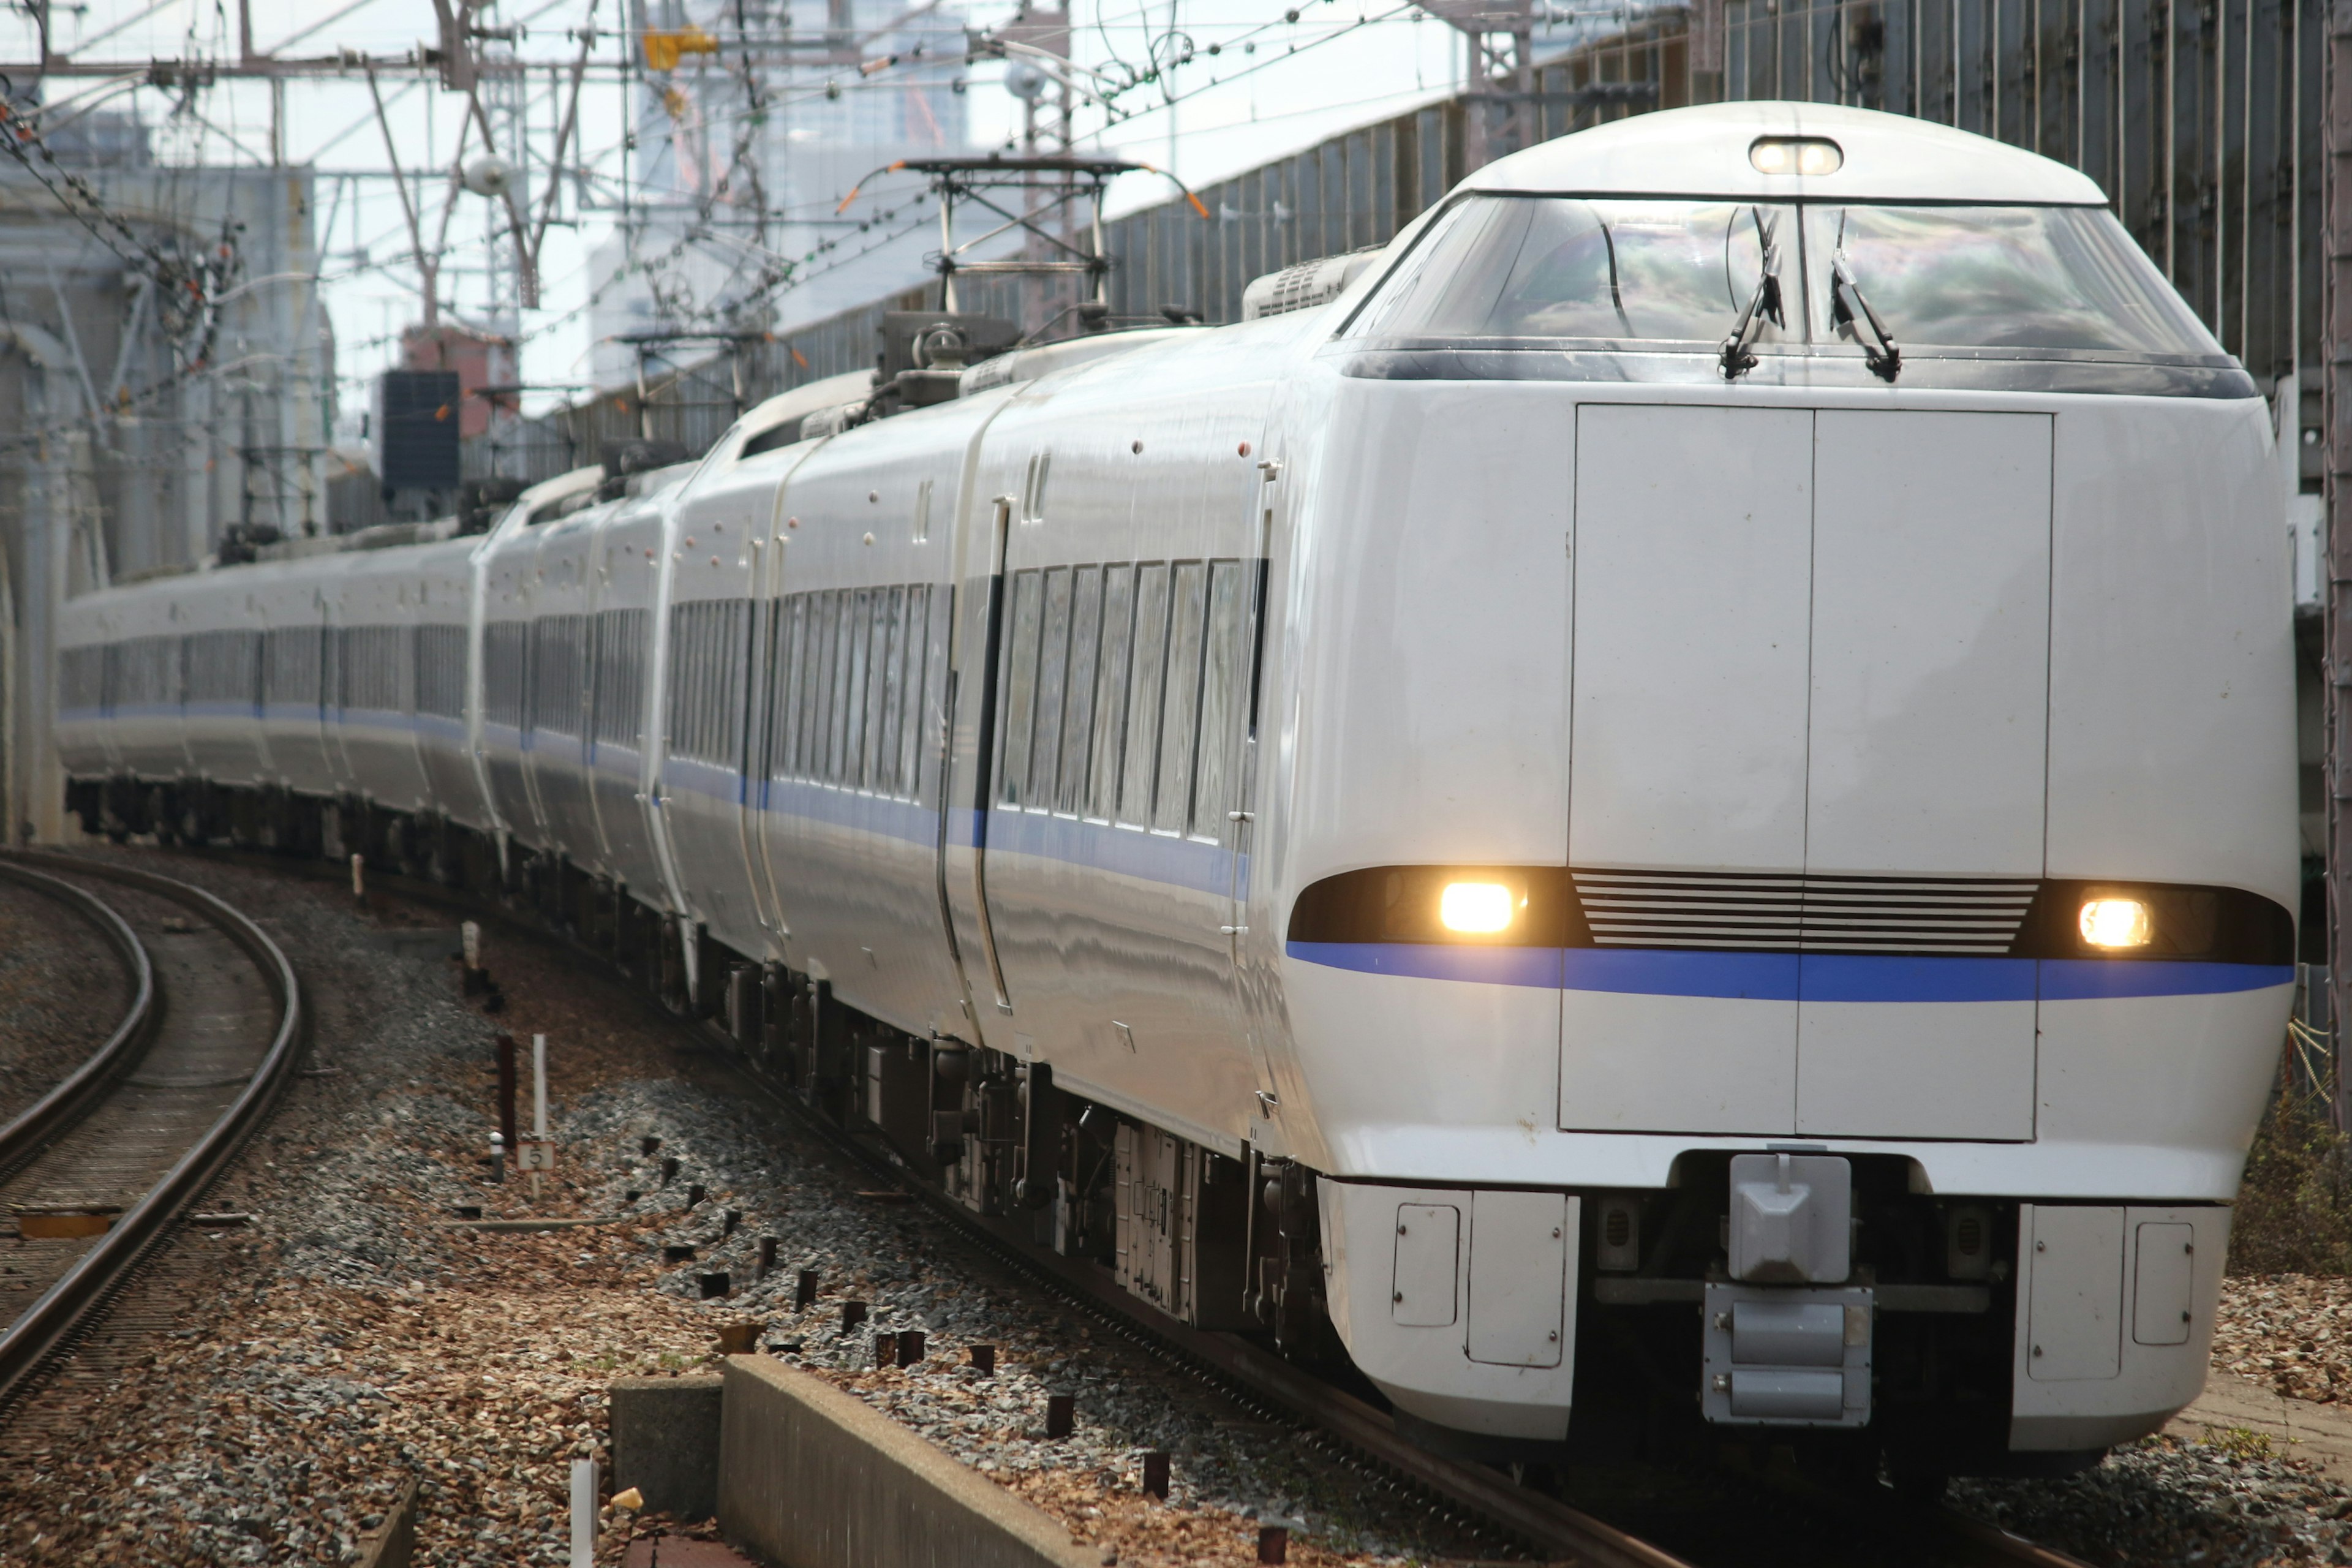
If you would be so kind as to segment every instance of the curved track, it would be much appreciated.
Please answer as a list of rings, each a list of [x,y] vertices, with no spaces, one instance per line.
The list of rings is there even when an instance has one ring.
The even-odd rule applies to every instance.
[[[152,873],[61,855],[0,855],[0,873],[75,900],[122,949],[138,981],[131,1012],[98,1053],[0,1133],[0,1200],[23,1239],[10,1250],[14,1284],[40,1292],[0,1331],[0,1406],[15,1399],[94,1316],[130,1271],[170,1230],[253,1131],[293,1068],[304,1035],[299,981],[277,943],[243,914],[204,890]],[[101,899],[83,883],[109,883],[111,898]]]
[[[1026,1246],[1021,1226],[992,1222],[917,1182],[865,1143],[749,1069],[719,1026],[666,1014],[801,1127],[887,1184],[903,1188],[958,1226],[967,1238],[997,1263],[1057,1294],[1099,1323],[1192,1373],[1348,1461],[1426,1498],[1439,1511],[1476,1521],[1549,1557],[1594,1568],[1696,1568],[1685,1558],[1515,1479],[1500,1469],[1433,1455],[1399,1434],[1388,1413],[1239,1334],[1198,1331],[1120,1289],[1106,1272]],[[2086,1568],[2080,1561],[1947,1508],[1905,1509],[1876,1487],[1857,1497],[1806,1484],[1799,1489],[1828,1526],[1886,1543],[1888,1559],[1939,1568]],[[482,915],[572,953],[593,957],[574,938],[520,909],[468,897],[428,881],[371,870],[371,885],[417,902]],[[249,852],[184,847],[177,852],[340,882],[340,867]]]

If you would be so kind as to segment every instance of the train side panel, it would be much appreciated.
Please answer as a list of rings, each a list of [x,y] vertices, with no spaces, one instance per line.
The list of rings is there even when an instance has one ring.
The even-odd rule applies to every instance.
[[[1146,1107],[1210,1146],[1238,1155],[1265,1085],[1235,986],[1237,860],[1266,523],[1264,447],[1272,396],[1298,324],[1279,321],[1159,343],[1028,387],[984,437],[977,495],[1007,498],[982,881],[1003,990],[992,1002],[1019,1054],[1051,1058],[1058,1079],[1118,1107]]]
[[[772,537],[782,567],[765,614],[772,626],[759,773],[759,842],[788,963],[824,981],[847,1004],[912,1032],[971,1036],[941,918],[938,858],[952,553],[969,448],[1002,398],[961,404],[854,430],[815,447],[790,471]]]

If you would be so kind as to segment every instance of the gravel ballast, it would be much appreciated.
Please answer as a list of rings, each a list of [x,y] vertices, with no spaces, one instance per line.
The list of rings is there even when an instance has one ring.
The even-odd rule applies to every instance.
[[[109,1037],[131,999],[124,964],[101,931],[79,910],[14,881],[0,880],[0,1124],[34,1103]]]

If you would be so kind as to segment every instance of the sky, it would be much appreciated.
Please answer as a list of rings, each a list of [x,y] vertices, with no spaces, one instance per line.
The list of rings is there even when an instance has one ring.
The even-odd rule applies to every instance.
[[[366,406],[365,383],[393,360],[400,331],[419,317],[418,271],[393,170],[396,163],[418,186],[422,239],[440,259],[443,308],[461,320],[489,320],[488,247],[507,222],[501,205],[460,193],[443,237],[441,214],[465,103],[407,59],[436,35],[430,0],[250,0],[255,49],[281,57],[374,58],[388,139],[362,70],[294,79],[279,86],[226,80],[193,94],[123,79],[49,79],[41,96],[58,107],[133,110],[153,129],[158,156],[173,163],[266,163],[275,156],[313,169],[323,300],[334,325],[346,415]],[[1169,167],[1188,184],[1203,184],[1451,91],[1462,70],[1460,35],[1390,0],[1076,0],[1073,56],[1081,83],[1122,84],[1158,59],[1192,56],[1165,79],[1129,87],[1079,110],[1084,146]],[[589,177],[563,180],[540,256],[540,308],[520,312],[522,374],[537,406],[574,395],[589,375],[589,252],[611,232],[620,179],[643,171],[643,151],[624,148],[629,120],[616,67],[621,0],[507,0],[486,15],[485,26],[515,28],[514,54],[531,65],[527,110],[541,151],[552,143],[582,28],[598,29],[570,163],[583,163]],[[234,56],[239,22],[232,0],[97,0],[79,9],[53,11],[53,53],[126,63]],[[972,138],[984,145],[1017,136],[1022,105],[1003,86],[1004,62],[979,60],[962,68]],[[23,12],[0,20],[0,59],[35,58],[36,33]],[[900,69],[881,65],[869,76],[835,74],[844,94],[899,92]],[[1131,174],[1114,188],[1113,211],[1164,198],[1165,184]],[[966,0],[964,21],[982,27],[1013,16],[1004,0]],[[961,36],[941,28],[928,47],[961,58]],[[821,94],[825,79],[806,70],[789,92]],[[538,167],[529,195],[537,208],[549,181]],[[21,95],[26,72],[7,73]]]

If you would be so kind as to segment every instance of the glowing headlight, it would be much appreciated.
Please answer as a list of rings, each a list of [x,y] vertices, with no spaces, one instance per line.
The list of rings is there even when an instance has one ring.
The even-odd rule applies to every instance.
[[[1755,169],[1767,174],[1819,176],[1835,174],[1842,166],[1843,152],[1834,142],[1817,138],[1762,138],[1750,144],[1750,163]]]
[[[1440,921],[1449,931],[1475,934],[1492,934],[1507,929],[1515,916],[1513,889],[1502,884],[1487,882],[1454,882],[1445,886],[1440,898]]]
[[[2083,940],[2093,946],[2109,950],[2147,946],[2152,937],[2152,920],[2148,905],[2133,899],[2105,898],[2088,900],[2082,907],[2078,920]]]

